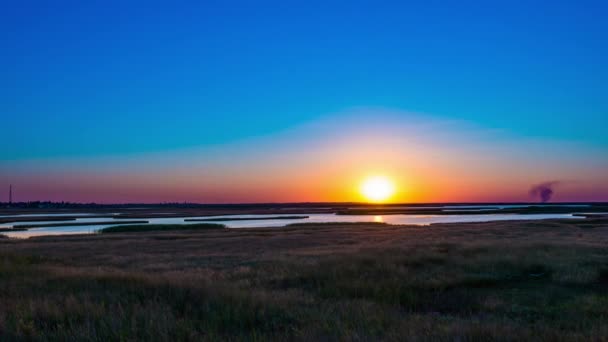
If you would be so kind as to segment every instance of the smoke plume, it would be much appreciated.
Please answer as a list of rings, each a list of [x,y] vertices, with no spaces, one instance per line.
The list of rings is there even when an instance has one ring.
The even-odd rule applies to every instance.
[[[554,188],[561,182],[557,181],[549,181],[551,182],[546,182],[532,186],[532,187],[529,191],[529,195],[534,198],[539,200],[543,203],[550,201],[554,193]]]

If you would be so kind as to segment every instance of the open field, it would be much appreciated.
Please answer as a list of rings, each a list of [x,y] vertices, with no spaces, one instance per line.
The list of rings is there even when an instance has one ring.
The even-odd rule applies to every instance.
[[[595,217],[590,219],[444,224],[429,227],[368,224],[292,226],[284,229],[204,230],[47,237],[24,240],[0,239],[0,340],[31,338],[36,339],[247,340],[251,339],[348,340],[488,340],[608,340],[608,219]]]

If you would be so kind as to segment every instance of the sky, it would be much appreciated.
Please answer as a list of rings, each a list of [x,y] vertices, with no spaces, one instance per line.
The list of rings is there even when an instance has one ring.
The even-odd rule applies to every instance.
[[[385,175],[398,186],[392,202],[466,202],[530,201],[531,186],[554,181],[555,201],[608,201],[608,20],[608,4],[604,1],[377,1],[20,1],[0,2],[0,113],[2,134],[0,148],[0,202],[13,183],[15,200],[44,200],[106,203],[183,201],[205,203],[337,201],[362,201],[358,184],[371,175]]]

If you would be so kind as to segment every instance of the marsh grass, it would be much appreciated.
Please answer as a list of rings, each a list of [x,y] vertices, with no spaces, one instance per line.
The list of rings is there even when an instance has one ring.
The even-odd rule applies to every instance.
[[[608,335],[608,252],[605,222],[598,222],[593,230],[578,226],[579,222],[552,221],[552,225],[524,222],[482,223],[423,227],[379,225],[328,225],[314,230],[309,226],[261,232],[220,229],[161,232],[150,234],[103,235],[1,242],[0,251],[0,339],[79,340],[417,340],[510,341],[533,340],[606,340]]]
[[[156,224],[134,225],[120,225],[104,228],[97,231],[100,233],[115,233],[138,232],[165,231],[197,230],[206,229],[226,229],[225,225],[219,224],[203,223],[201,224]]]
[[[22,231],[26,231],[29,229],[27,228],[0,228],[0,232],[7,232]]]
[[[180,277],[165,278],[144,274],[92,270],[84,271],[67,267],[46,267],[39,264],[39,260],[5,257],[0,258],[0,280],[3,306],[0,317],[0,340],[31,338],[58,340],[90,339],[101,340],[186,340],[204,338],[211,339],[236,337],[247,331],[250,336],[283,334],[292,322],[292,318],[275,304],[278,300],[262,295],[251,294],[235,289],[227,284],[220,287],[211,285],[203,279]],[[14,279],[19,279],[18,285]]]
[[[143,220],[122,221],[120,222],[112,221],[86,222],[63,223],[39,224],[22,224],[14,225],[12,229],[20,229],[39,228],[54,227],[77,226],[103,225],[108,224],[117,224],[115,225],[124,224],[144,224],[150,222]]]
[[[185,219],[184,222],[207,222],[230,221],[246,221],[269,220],[283,220],[304,219],[309,218],[309,216],[305,216],[299,215],[301,216],[274,216],[252,217],[246,217],[248,218],[240,217],[235,217],[231,218],[231,217],[216,218],[194,219]]]

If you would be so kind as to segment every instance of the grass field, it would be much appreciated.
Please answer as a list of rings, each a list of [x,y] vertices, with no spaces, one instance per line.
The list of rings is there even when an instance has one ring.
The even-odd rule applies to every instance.
[[[286,229],[210,229],[40,238],[20,241],[0,239],[0,340],[38,339],[145,340],[402,340],[434,341],[439,340],[483,341],[488,339],[510,341],[535,340],[608,340],[608,219],[595,218],[591,220],[533,221],[434,225],[430,227],[396,226],[373,224],[297,226]]]

